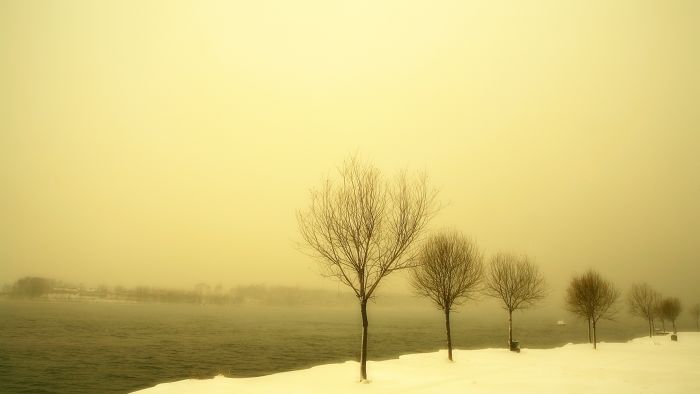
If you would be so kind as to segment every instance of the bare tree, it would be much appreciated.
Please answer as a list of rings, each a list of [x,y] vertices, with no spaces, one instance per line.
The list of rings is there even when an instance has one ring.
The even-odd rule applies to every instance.
[[[700,332],[700,304],[696,304],[690,308],[689,312],[693,318],[696,322],[696,330]]]
[[[653,335],[653,321],[657,312],[657,306],[661,297],[659,293],[654,290],[646,283],[633,285],[628,295],[628,299],[627,299],[631,314],[643,318],[647,320],[649,327],[649,334],[651,338]]]
[[[366,367],[368,330],[367,303],[373,296],[382,279],[395,271],[415,265],[416,253],[414,245],[422,234],[427,224],[435,212],[436,191],[429,190],[426,175],[410,177],[404,170],[395,179],[385,180],[378,169],[372,165],[360,162],[357,157],[350,157],[339,169],[339,180],[326,179],[320,188],[311,190],[311,202],[307,210],[297,212],[298,226],[308,253],[320,262],[326,276],[333,278],[350,287],[359,301],[362,321],[362,339],[360,357],[360,373],[362,381],[367,379]]]
[[[677,334],[676,321],[681,311],[681,303],[679,299],[675,297],[670,297],[663,299],[660,304],[660,309],[663,319],[667,320],[671,322],[673,327],[673,333]]]
[[[567,290],[565,301],[567,310],[584,318],[589,322],[589,341],[591,340],[590,335],[592,326],[592,342],[595,350],[597,347],[597,339],[596,330],[597,324],[600,319],[612,319],[616,312],[615,305],[620,296],[620,292],[614,287],[613,283],[602,278],[600,274],[594,270],[590,270],[581,275],[573,277]]]
[[[654,315],[655,319],[658,319],[661,323],[662,330],[665,334],[666,333],[665,322],[666,320],[664,315],[663,306],[663,299],[661,295],[659,295],[659,298],[654,308]]]
[[[502,306],[508,313],[509,335],[509,348],[513,350],[513,340],[512,317],[513,311],[527,309],[545,297],[546,289],[545,281],[538,269],[525,255],[519,256],[506,253],[498,253],[491,258],[486,278],[485,293],[500,300]]]
[[[483,274],[483,265],[482,258],[474,242],[455,231],[439,233],[427,239],[422,246],[418,260],[419,264],[414,268],[411,283],[418,294],[428,298],[444,313],[448,352],[448,359],[452,361],[452,346],[450,320],[450,313],[457,306],[474,297],[476,293]]]

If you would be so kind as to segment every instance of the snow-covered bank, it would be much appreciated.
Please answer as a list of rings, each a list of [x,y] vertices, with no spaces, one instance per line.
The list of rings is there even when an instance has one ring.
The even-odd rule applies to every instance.
[[[587,344],[568,345],[552,349],[523,349],[520,354],[512,353],[504,349],[454,350],[455,363],[446,361],[446,351],[402,356],[398,359],[367,363],[370,384],[359,384],[356,379],[359,368],[356,362],[323,365],[304,370],[294,371],[253,378],[226,378],[221,376],[205,380],[186,380],[162,384],[138,392],[147,394],[166,393],[378,393],[537,393],[700,393],[700,332],[679,333],[679,342],[672,342],[670,336],[636,339],[626,343],[601,343],[596,351]]]

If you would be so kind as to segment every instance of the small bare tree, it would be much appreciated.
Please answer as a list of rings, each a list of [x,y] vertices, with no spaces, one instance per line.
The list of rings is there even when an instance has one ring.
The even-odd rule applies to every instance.
[[[696,322],[696,330],[700,332],[700,304],[696,304],[690,308],[689,312],[693,318]]]
[[[421,248],[418,260],[419,264],[413,269],[411,284],[419,295],[429,298],[438,308],[444,312],[448,354],[448,360],[453,361],[450,319],[450,313],[457,306],[474,297],[482,278],[483,268],[482,258],[474,242],[455,231],[449,232],[442,232],[427,239]]]
[[[659,293],[654,290],[646,283],[634,284],[629,292],[627,301],[630,309],[630,314],[646,319],[649,326],[649,334],[651,338],[653,335],[653,323],[657,310],[657,306],[661,297]]]
[[[362,321],[362,339],[360,357],[360,373],[362,381],[367,379],[366,369],[368,329],[367,303],[373,296],[382,279],[396,271],[414,265],[416,254],[414,246],[434,213],[436,192],[428,189],[426,175],[410,179],[406,172],[401,172],[394,180],[385,180],[373,165],[360,162],[356,157],[350,157],[339,169],[340,180],[336,181],[326,180],[319,189],[311,190],[311,203],[307,210],[298,212],[297,216],[299,229],[309,254],[319,261],[326,275],[333,278],[350,287],[358,299]]]
[[[677,334],[676,321],[681,311],[681,303],[679,299],[675,297],[669,297],[661,301],[661,305],[660,309],[663,319],[670,321],[672,324],[674,334]]]
[[[567,310],[584,318],[589,322],[589,341],[591,340],[590,335],[592,327],[592,342],[595,350],[597,347],[597,340],[596,329],[598,321],[602,318],[611,320],[617,311],[614,307],[621,293],[614,287],[613,283],[602,278],[600,274],[594,270],[590,270],[581,275],[573,277],[567,290],[565,301]]]
[[[496,298],[502,303],[502,307],[508,312],[509,340],[509,348],[513,349],[512,315],[513,311],[527,309],[545,297],[546,289],[545,281],[538,269],[525,255],[519,256],[506,253],[498,253],[491,258],[489,267],[486,277],[485,293],[490,296]]]

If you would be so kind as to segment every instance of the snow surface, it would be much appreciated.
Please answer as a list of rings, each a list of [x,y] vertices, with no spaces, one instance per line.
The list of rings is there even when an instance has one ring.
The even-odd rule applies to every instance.
[[[374,393],[577,393],[700,393],[700,332],[678,333],[679,342],[672,342],[670,336],[638,338],[626,343],[600,343],[595,351],[590,344],[569,344],[559,348],[547,349],[523,349],[519,354],[503,349],[455,350],[453,354],[455,361],[451,363],[447,360],[446,350],[430,353],[405,355],[395,359],[368,363],[369,384],[358,383],[359,367],[357,361],[323,365],[307,369],[251,378],[228,378],[220,376],[204,380],[193,379],[161,384],[138,392],[143,394],[172,393]]]

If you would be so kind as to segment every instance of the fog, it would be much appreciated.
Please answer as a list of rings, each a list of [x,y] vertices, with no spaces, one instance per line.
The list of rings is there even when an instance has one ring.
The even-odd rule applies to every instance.
[[[646,281],[666,295],[676,295],[687,303],[699,302],[700,241],[700,89],[699,4],[691,1],[489,2],[355,2],[344,4],[304,1],[277,4],[206,1],[93,2],[87,1],[2,1],[0,7],[0,284],[35,275],[88,284],[190,288],[201,282],[226,287],[253,284],[321,288],[345,292],[345,287],[320,276],[317,264],[298,250],[299,237],[295,214],[309,204],[309,193],[349,155],[357,153],[390,175],[403,168],[427,172],[443,206],[430,229],[455,228],[476,239],[486,256],[501,250],[529,254],[541,268],[551,289],[548,305],[557,308],[570,276],[594,267],[624,290],[633,282]],[[405,272],[385,282],[377,293],[409,294]]]

